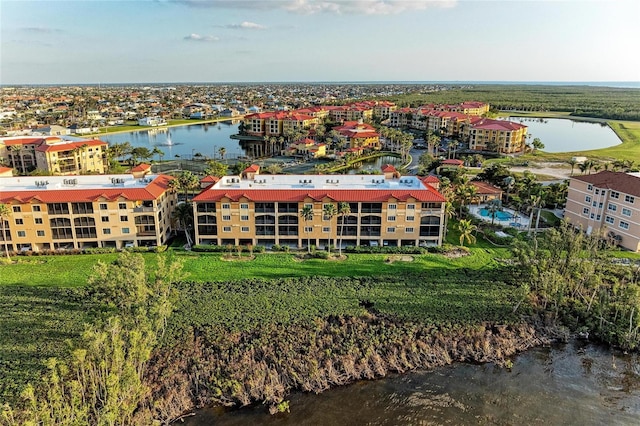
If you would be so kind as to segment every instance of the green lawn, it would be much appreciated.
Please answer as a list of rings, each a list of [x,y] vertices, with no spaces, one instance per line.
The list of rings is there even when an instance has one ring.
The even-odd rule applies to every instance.
[[[256,254],[254,260],[245,261],[225,260],[222,253],[199,253],[176,251],[175,255],[184,261],[184,269],[188,274],[187,280],[197,282],[238,280],[248,278],[270,278],[316,276],[342,277],[416,273],[429,269],[454,269],[460,267],[476,269],[492,264],[494,258],[508,256],[508,251],[494,248],[487,243],[481,241],[471,256],[450,260],[439,254],[416,255],[413,262],[384,262],[388,255],[382,254],[348,254],[346,260],[338,261],[316,259],[300,260],[294,253],[272,253]],[[44,256],[18,257],[19,263],[1,266],[0,286],[15,285],[54,287],[76,287],[85,285],[94,264],[99,260],[110,262],[115,259],[116,254],[100,254],[95,255]],[[144,254],[150,268],[154,267],[155,254]]]

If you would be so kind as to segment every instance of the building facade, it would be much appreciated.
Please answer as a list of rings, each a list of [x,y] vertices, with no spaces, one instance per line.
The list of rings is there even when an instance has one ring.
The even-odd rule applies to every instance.
[[[275,244],[298,248],[305,247],[309,244],[319,247],[338,246],[342,238],[342,246],[359,245],[379,246],[428,245],[442,245],[445,198],[433,187],[414,176],[401,177],[390,165],[381,175],[262,175],[255,173],[224,177],[204,190],[193,199],[196,244],[233,245],[260,245],[269,247]],[[349,205],[349,214],[327,217],[323,214],[326,205],[333,205],[337,213],[342,202]],[[305,207],[311,207],[312,217],[304,217],[300,214]]]
[[[640,173],[631,173],[604,171],[593,175],[576,176],[570,179],[567,202],[565,210],[565,217],[573,226],[582,228],[587,234],[598,232],[618,245],[629,250],[636,252],[640,251]]]
[[[36,169],[42,170],[49,174],[60,175],[65,175],[87,173],[96,173],[100,174],[105,172],[106,154],[108,146],[107,142],[95,139],[82,139],[75,137],[63,137],[16,137],[0,138],[0,157],[6,159],[9,166],[13,168],[20,174],[25,175]]]
[[[164,244],[172,232],[171,216],[176,204],[176,195],[168,183],[174,178],[166,175],[152,175],[140,173],[125,175],[101,175],[26,177],[0,178],[0,203],[7,204],[12,214],[5,220],[5,235],[0,235],[0,245],[3,251],[7,244],[10,251],[76,249],[95,247],[108,247],[121,248],[133,246],[155,246]]]

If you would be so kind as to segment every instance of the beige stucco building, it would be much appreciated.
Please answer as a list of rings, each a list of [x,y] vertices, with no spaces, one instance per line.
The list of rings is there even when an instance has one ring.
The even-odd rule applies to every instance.
[[[610,239],[622,247],[635,252],[640,251],[640,173],[631,173],[604,171],[596,174],[572,177],[570,181],[567,202],[565,210],[565,218],[573,225],[582,229],[587,233],[601,232],[603,237]]]
[[[250,173],[239,176],[225,176],[193,198],[195,222],[195,244],[235,245],[286,245],[292,247],[305,247],[309,243],[318,247],[338,246],[342,234],[342,245],[398,246],[407,245],[441,245],[443,240],[445,198],[431,185],[414,176],[401,176],[392,166],[386,165],[382,175],[260,175],[254,167]],[[338,210],[341,203],[348,203],[351,214],[327,218],[323,213],[325,206],[331,204]],[[313,217],[307,220],[300,214],[306,205],[312,208]]]
[[[0,203],[7,204],[12,213],[5,223],[5,235],[0,235],[0,247],[3,251],[6,243],[10,251],[56,249],[79,249],[91,247],[112,247],[119,248],[144,245],[155,246],[164,244],[172,232],[171,216],[176,204],[176,194],[169,187],[170,176],[135,173],[126,175],[88,175],[76,176],[14,177],[0,178]]]

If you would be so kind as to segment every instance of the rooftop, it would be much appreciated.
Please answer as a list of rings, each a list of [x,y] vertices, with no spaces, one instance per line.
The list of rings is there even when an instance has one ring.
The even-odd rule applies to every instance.
[[[573,176],[574,179],[589,183],[600,188],[605,188],[610,189],[634,196],[640,197],[640,173],[631,173],[607,171],[599,172],[601,173],[579,176]]]

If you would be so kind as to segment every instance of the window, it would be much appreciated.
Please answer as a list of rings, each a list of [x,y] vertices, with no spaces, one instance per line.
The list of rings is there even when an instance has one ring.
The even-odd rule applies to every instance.
[[[49,213],[50,214],[69,214],[69,208],[67,203],[48,203],[47,205]]]
[[[415,219],[415,217],[413,216],[407,216],[406,219],[406,221],[414,221]]]
[[[617,211],[617,205],[615,204],[609,203],[608,206],[608,210],[613,211]]]
[[[304,227],[304,232],[307,233],[311,233],[313,231],[313,227]]]
[[[592,199],[592,197],[590,196],[586,196],[585,198],[585,202],[587,203],[591,203]]]
[[[593,207],[596,207],[597,206],[597,202],[595,201],[593,201],[592,204]]]
[[[222,218],[223,221],[229,221],[231,220],[231,216],[229,215],[223,215]]]
[[[120,217],[120,221],[123,222],[127,222],[128,220],[128,216],[124,215],[121,215]]]
[[[395,227],[388,227],[387,229],[387,233],[395,233],[396,229]]]
[[[44,237],[45,235],[45,231],[43,230],[37,230],[37,236],[40,237]]]
[[[388,204],[388,209],[391,210],[395,210],[397,209],[397,205],[395,204]]]
[[[609,216],[605,216],[605,222],[609,224],[613,224],[615,223],[615,219],[613,217]]]
[[[327,233],[329,233],[331,229],[330,227],[323,227],[322,230],[322,232]]]
[[[103,234],[107,235],[111,234],[111,230],[108,228],[104,228],[102,229],[103,233]]]
[[[615,191],[611,191],[610,193],[610,197],[615,199],[619,199],[619,192]]]
[[[387,219],[387,221],[396,221],[396,216],[388,216]]]
[[[430,203],[422,203],[422,209],[438,209],[441,207],[441,203],[434,203],[428,202]]]
[[[596,216],[596,221],[600,221],[601,219],[601,215],[599,214],[597,215]]]
[[[632,211],[630,209],[622,207],[622,215],[629,217],[632,215]]]
[[[35,218],[35,224],[43,224],[43,219],[41,218]]]
[[[41,211],[41,207],[38,205],[34,205],[33,207],[32,205],[32,210],[35,212],[39,212]]]
[[[19,206],[14,206],[13,207],[12,206],[13,212],[17,213],[21,212],[21,207]]]
[[[595,195],[599,195],[600,194],[600,190],[598,189],[595,190]]]
[[[20,237],[26,237],[26,231],[17,231],[17,236]]]
[[[595,213],[591,213],[590,216],[591,219],[594,219],[595,217]]]
[[[106,203],[100,203],[99,206],[100,210],[107,210],[107,208],[108,208]]]
[[[126,203],[119,203],[118,206],[119,209],[126,209],[127,207]]]
[[[221,207],[223,208],[221,209],[230,209],[230,204],[228,203],[223,203]]]
[[[621,220],[619,223],[619,227],[623,229],[628,230],[629,228],[629,223],[626,222]]]
[[[246,203],[242,203],[241,205],[240,203],[240,209],[248,209],[249,207],[250,206]]]
[[[129,234],[130,232],[130,228],[126,227],[124,228],[122,228],[122,233],[125,234]]]
[[[223,232],[231,232],[231,228],[230,226],[227,226],[223,227]]]
[[[412,233],[414,232],[414,228],[412,227],[408,227],[406,228],[405,229],[405,233]]]
[[[407,210],[415,210],[415,204],[407,204]]]
[[[592,191],[593,189],[593,187],[590,183],[587,187],[587,190]]]
[[[590,211],[590,209],[586,207],[584,208],[583,209],[583,214],[588,215]]]
[[[109,217],[107,216],[103,216],[102,215],[101,220],[103,223],[108,222],[109,222]]]
[[[23,219],[19,218],[15,219],[16,226],[17,225],[22,225],[23,223]]]
[[[635,196],[625,195],[625,202],[632,204],[633,204],[635,200]]]
[[[240,220],[243,221],[247,221],[249,220],[249,216],[247,215],[241,215]]]
[[[241,232],[247,233],[248,231],[249,233],[249,228],[248,226],[245,226],[241,227]]]
[[[303,207],[304,208],[314,209],[313,208],[313,204],[307,203],[305,203]]]
[[[603,204],[601,201],[598,205],[598,208],[601,209],[603,208]]]

